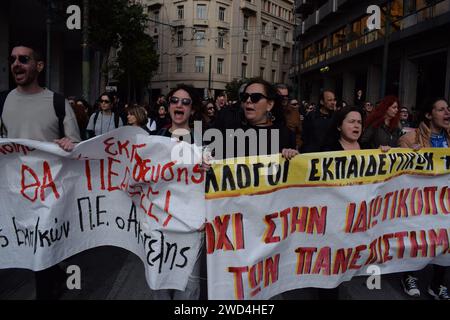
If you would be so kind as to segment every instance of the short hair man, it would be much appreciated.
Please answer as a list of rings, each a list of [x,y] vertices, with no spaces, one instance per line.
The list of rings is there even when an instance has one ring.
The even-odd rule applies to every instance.
[[[226,107],[227,102],[227,98],[226,94],[222,92],[216,98],[215,104],[218,111],[219,109],[219,112],[222,108]]]
[[[336,98],[334,92],[330,90],[324,90],[321,96],[319,108],[307,114],[304,121],[303,132],[303,143],[301,153],[320,152],[325,139],[333,120],[333,115],[336,109]]]
[[[1,125],[5,132],[1,134],[9,138],[20,138],[51,142],[55,142],[66,151],[72,151],[75,143],[80,141],[80,134],[74,112],[67,100],[62,100],[64,104],[65,114],[63,121],[64,137],[60,131],[60,123],[54,107],[54,92],[40,86],[38,82],[39,74],[44,70],[44,60],[37,49],[22,45],[13,48],[10,58],[10,70],[17,87],[9,93],[4,101],[3,110],[1,114]],[[36,299],[54,299],[58,297],[58,291],[64,281],[65,273],[57,265],[41,271],[35,272],[36,286]]]
[[[64,138],[60,131],[59,120],[54,107],[54,93],[46,88],[40,86],[38,80],[40,74],[44,68],[44,60],[37,49],[21,45],[13,48],[10,57],[10,70],[17,87],[6,96],[1,117],[1,125],[3,129],[2,135],[11,138],[18,138],[31,139],[40,141],[55,142],[62,148],[67,151],[71,151],[74,147],[74,143],[80,142],[80,135],[78,126],[74,112],[66,99],[64,103],[65,115],[63,120]]]

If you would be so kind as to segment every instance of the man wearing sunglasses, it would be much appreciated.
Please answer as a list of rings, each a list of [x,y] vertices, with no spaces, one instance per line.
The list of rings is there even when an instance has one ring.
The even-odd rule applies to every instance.
[[[1,137],[30,139],[57,143],[60,147],[67,151],[72,150],[75,142],[80,142],[80,135],[75,115],[67,100],[62,96],[40,86],[37,79],[44,68],[44,62],[38,50],[22,45],[13,48],[10,58],[10,70],[17,87],[10,92],[0,93],[0,130]],[[34,272],[36,284],[36,300],[58,299],[64,287],[66,279],[66,274],[57,264],[51,267],[41,271]]]
[[[38,80],[40,74],[44,69],[44,62],[39,51],[31,47],[21,45],[13,48],[10,57],[10,70],[17,87],[9,93],[3,93],[0,99],[0,116],[1,136],[11,138],[20,138],[51,142],[55,142],[62,148],[67,151],[71,151],[75,143],[80,141],[80,135],[75,115],[67,100],[62,96],[40,86]]]

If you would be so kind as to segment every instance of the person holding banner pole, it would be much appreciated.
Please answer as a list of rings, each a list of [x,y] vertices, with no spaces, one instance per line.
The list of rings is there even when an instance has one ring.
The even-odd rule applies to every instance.
[[[399,143],[400,147],[411,148],[416,151],[422,148],[448,148],[450,145],[450,111],[448,102],[442,98],[436,98],[425,105],[421,112],[421,121],[418,128],[407,133],[399,139]],[[428,293],[437,300],[450,300],[448,289],[444,282],[446,268],[435,264],[431,282],[427,289]],[[403,274],[402,283],[405,293],[412,297],[416,297],[420,296],[420,290],[418,284],[417,272],[408,272]]]
[[[170,128],[162,128],[155,134],[162,136],[174,138],[189,143],[194,143],[193,128],[194,120],[202,120],[201,107],[201,100],[196,93],[195,88],[189,85],[179,84],[176,88],[171,90],[168,95],[169,107],[168,111],[172,120]],[[170,289],[152,290],[154,300],[199,300],[201,291],[201,270],[202,264],[206,265],[204,258],[204,237],[202,237],[202,243],[201,248],[196,260],[192,274],[189,277],[185,291]],[[208,166],[201,164],[204,170],[208,169]],[[202,228],[197,231],[203,233],[204,229]]]

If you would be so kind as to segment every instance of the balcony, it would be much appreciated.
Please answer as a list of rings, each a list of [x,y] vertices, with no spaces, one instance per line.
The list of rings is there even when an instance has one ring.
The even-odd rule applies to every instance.
[[[301,71],[315,66],[320,63],[325,63],[331,59],[350,52],[356,49],[367,48],[369,44],[373,44],[371,47],[382,45],[381,39],[384,39],[384,27],[380,30],[374,30],[359,36],[353,37],[348,35],[343,37],[342,42],[334,47],[322,52],[316,53],[306,57],[300,67]],[[450,0],[441,0],[417,11],[399,18],[391,23],[397,28],[391,28],[392,35],[398,34],[400,39],[403,30],[419,24],[425,22],[432,20],[437,17],[450,12]],[[304,22],[306,23],[310,29],[314,25],[315,21],[311,18]],[[430,28],[432,28],[434,24],[430,24]],[[298,30],[296,34],[300,37]],[[338,0],[338,3],[343,1],[342,0]],[[297,28],[301,28],[299,25]]]
[[[217,23],[217,28],[222,29],[229,30],[230,28],[230,23],[228,22],[218,20]]]
[[[172,21],[172,26],[177,27],[184,27],[186,22],[184,19],[180,19],[182,20],[176,20]]]
[[[314,1],[312,0],[297,0],[295,4],[295,12],[299,14],[308,15],[312,13],[314,9]]]
[[[193,19],[193,25],[196,26],[200,26],[204,27],[209,25],[209,20],[207,19],[195,19],[197,18]]]
[[[242,10],[251,15],[256,15],[258,11],[257,12],[257,7],[255,3],[251,1],[247,0],[241,0],[240,5],[241,10]]]
[[[329,1],[319,8],[318,13],[319,11],[319,21],[321,21],[331,14],[337,10],[334,10],[335,0],[329,0]]]
[[[319,14],[318,16],[319,11],[316,11],[316,12],[310,15],[304,22],[304,30],[305,32],[318,25],[318,20]]]
[[[261,41],[270,42],[272,38],[271,37],[270,35],[266,34],[261,34]]]
[[[404,17],[403,17],[398,20],[393,22],[394,25],[400,26],[400,29],[403,30],[416,25],[422,22],[427,21],[443,14],[450,12],[450,0],[444,0],[436,3],[420,10]]]
[[[150,10],[154,10],[159,8],[163,6],[164,4],[164,0],[148,0],[147,2],[147,6],[149,9]]]

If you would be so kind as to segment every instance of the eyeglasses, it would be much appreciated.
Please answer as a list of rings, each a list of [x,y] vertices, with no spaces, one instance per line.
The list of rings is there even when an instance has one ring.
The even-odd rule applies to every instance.
[[[278,95],[284,100],[288,100],[289,99],[289,95]]]
[[[208,107],[207,110],[214,110],[214,107]]]
[[[100,100],[100,103],[105,103],[109,104],[111,102],[108,100]]]
[[[181,101],[181,104],[185,106],[187,106],[191,105],[192,101],[191,99],[187,98],[181,98],[183,99],[173,96],[168,101],[173,104],[178,104],[179,101]]]
[[[16,60],[20,61],[18,62],[25,65],[29,63],[32,59],[30,56],[22,55],[18,55],[17,57],[13,56],[11,56],[9,57],[9,61],[10,65],[14,64]]]
[[[246,102],[249,97],[252,103],[256,103],[263,99],[263,98],[268,99],[268,97],[261,93],[242,93],[240,97],[242,102]]]

